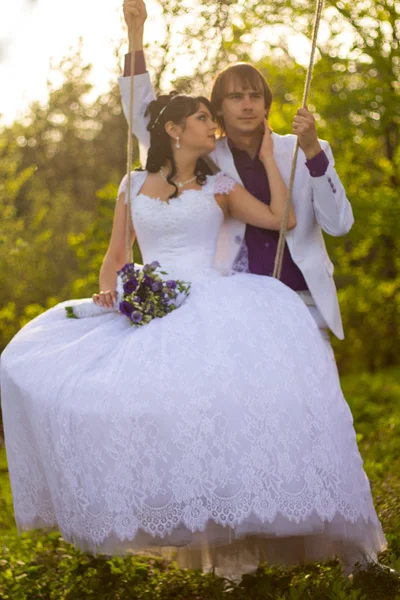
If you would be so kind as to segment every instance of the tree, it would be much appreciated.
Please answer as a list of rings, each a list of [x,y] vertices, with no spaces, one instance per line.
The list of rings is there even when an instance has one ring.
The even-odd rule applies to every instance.
[[[75,250],[74,240],[88,230],[97,219],[100,200],[98,192],[112,182],[114,193],[125,171],[126,137],[126,124],[121,112],[118,89],[114,88],[91,103],[85,100],[91,87],[88,81],[91,66],[83,63],[79,47],[76,52],[62,61],[56,68],[63,74],[63,82],[59,89],[49,84],[49,98],[45,107],[34,101],[25,118],[0,131],[1,184],[0,189],[0,238],[3,242],[0,263],[0,281],[2,285],[2,299],[0,329],[0,348],[4,346],[22,324],[59,300],[71,297],[80,262]],[[113,225],[111,212],[109,228]]]

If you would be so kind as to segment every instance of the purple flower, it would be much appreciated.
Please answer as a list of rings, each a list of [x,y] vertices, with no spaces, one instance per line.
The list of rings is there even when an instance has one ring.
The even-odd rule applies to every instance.
[[[159,281],[157,281],[152,284],[152,288],[151,288],[153,292],[157,292],[161,290],[162,288],[162,283]]]
[[[149,264],[147,264],[143,266],[143,270],[142,268],[143,273],[147,273],[150,269],[151,268]]]
[[[128,317],[130,317],[133,311],[133,307],[132,306],[129,302],[125,301],[122,301],[119,305],[119,309],[121,313]]]
[[[127,281],[123,286],[124,291],[126,294],[130,294],[134,291],[136,290],[138,283],[137,279],[134,277],[133,277]]]
[[[128,263],[124,265],[118,273],[119,274],[127,275],[134,271],[135,267],[135,263]]]
[[[135,304],[136,303],[140,304],[141,302],[141,298],[138,296],[134,296],[132,300]]]
[[[130,317],[133,323],[138,323],[142,321],[142,317],[143,318],[141,313],[137,311],[133,312],[132,311],[131,317]]]
[[[167,287],[171,289],[175,289],[177,286],[177,282],[173,280],[170,280],[166,282]]]
[[[143,279],[143,283],[147,286],[152,288],[153,280],[150,276],[146,274]]]
[[[153,270],[158,269],[156,268],[160,267],[160,263],[158,261],[154,261],[150,264],[150,268]]]

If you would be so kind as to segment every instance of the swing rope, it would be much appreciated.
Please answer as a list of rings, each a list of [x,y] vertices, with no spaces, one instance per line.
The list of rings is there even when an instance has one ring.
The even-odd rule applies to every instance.
[[[131,233],[132,229],[131,218],[131,173],[133,158],[133,118],[134,96],[134,80],[135,58],[135,40],[134,27],[132,23],[132,27],[128,27],[129,39],[130,63],[131,72],[130,79],[130,99],[129,104],[128,127],[127,156],[127,192],[126,215],[126,248],[125,253],[126,263],[129,263],[133,261],[133,255],[131,241]]]
[[[127,193],[126,216],[126,262],[132,262],[131,229],[131,171],[133,159],[133,134],[132,132],[133,126],[134,88],[135,42],[134,29],[133,25],[128,28],[129,36],[129,42],[131,69],[130,82],[130,95],[128,123],[127,164]],[[286,240],[289,214],[292,201],[294,184],[299,148],[299,141],[297,139],[294,151],[291,172],[287,194],[284,215],[279,238],[277,252],[275,259],[273,277],[279,279],[281,275],[284,252]],[[318,34],[324,5],[324,0],[317,0],[317,4],[313,29],[312,42],[309,67],[308,67],[302,103],[303,108],[306,108],[310,89],[314,65]]]
[[[281,279],[281,275],[287,232],[289,214],[292,201],[294,185],[299,148],[299,140],[297,139],[294,151],[291,172],[287,194],[284,215],[279,238],[277,252],[275,259],[273,278]],[[315,56],[318,34],[323,10],[324,0],[318,0],[315,16],[312,39],[312,43],[309,66],[308,68],[303,97],[302,107],[306,109],[311,84],[312,76],[315,60]]]

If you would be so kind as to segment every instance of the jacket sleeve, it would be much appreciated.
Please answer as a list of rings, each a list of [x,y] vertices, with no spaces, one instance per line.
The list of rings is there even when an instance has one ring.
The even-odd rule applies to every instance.
[[[146,164],[147,154],[150,144],[150,134],[147,129],[149,121],[149,117],[145,117],[145,113],[148,106],[156,97],[148,72],[134,76],[134,95],[133,118],[132,130],[139,143],[140,160],[143,167]],[[130,77],[119,77],[119,83],[123,109],[125,116],[128,122],[130,98]]]
[[[346,192],[334,167],[334,159],[332,151],[328,142],[321,141],[322,147],[326,154],[329,161],[329,165],[324,175],[320,177],[311,177],[312,195],[313,206],[317,221],[322,229],[328,234],[334,236],[341,236],[347,234],[350,230],[354,222],[354,218],[352,208],[350,203],[346,196]]]

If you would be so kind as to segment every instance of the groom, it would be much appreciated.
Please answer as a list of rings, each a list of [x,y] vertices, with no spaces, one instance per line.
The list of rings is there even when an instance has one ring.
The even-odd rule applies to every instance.
[[[293,135],[283,136],[273,133],[275,160],[284,180],[288,185],[296,136],[299,140],[300,147],[293,193],[293,200],[298,226],[288,232],[284,254],[281,281],[294,290],[303,299],[316,322],[333,360],[334,356],[330,341],[330,330],[341,340],[344,336],[336,288],[333,278],[334,267],[328,255],[321,231],[333,236],[342,236],[349,232],[354,222],[352,209],[334,166],[334,159],[328,142],[318,139],[314,116],[306,109],[300,109],[293,121]],[[263,134],[262,123],[269,113],[272,101],[271,90],[260,72],[250,64],[238,63],[227,67],[218,74],[214,82],[211,99],[222,135],[210,157],[218,168],[233,178],[260,200],[269,204],[270,193],[267,175],[258,154]],[[279,233],[250,226],[228,219],[221,230],[215,265],[223,272],[244,271],[267,276],[272,275],[277,248]],[[139,141],[143,163],[150,141],[145,114],[147,106],[156,97],[146,68],[143,50],[143,31],[147,15],[144,0],[124,0],[124,15],[128,26],[134,28],[136,44],[134,80],[135,92],[133,132]],[[124,77],[119,79],[124,111],[127,117],[129,110],[129,76],[131,72],[130,54],[125,57]]]

